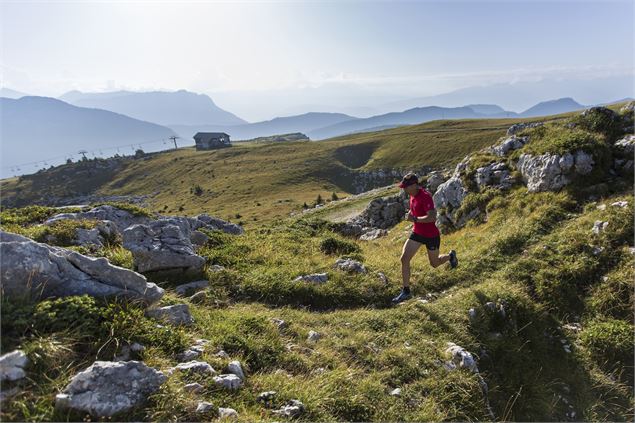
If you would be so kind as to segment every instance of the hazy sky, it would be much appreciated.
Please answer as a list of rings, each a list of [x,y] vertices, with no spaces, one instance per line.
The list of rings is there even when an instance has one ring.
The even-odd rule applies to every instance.
[[[281,103],[280,93],[287,93],[290,101],[300,102],[298,93],[321,91],[345,104],[355,104],[365,98],[385,101],[440,93],[467,86],[555,77],[580,78],[633,74],[634,1],[501,1],[329,2],[198,2],[116,1],[35,2],[2,0],[0,21],[2,41],[0,60],[3,86],[31,94],[57,96],[69,90],[94,91],[115,90],[186,89],[209,94],[222,106],[234,100],[232,112],[243,103],[247,119],[257,117],[247,106],[249,96],[275,96],[271,102]],[[307,97],[305,103],[320,102],[322,97]]]

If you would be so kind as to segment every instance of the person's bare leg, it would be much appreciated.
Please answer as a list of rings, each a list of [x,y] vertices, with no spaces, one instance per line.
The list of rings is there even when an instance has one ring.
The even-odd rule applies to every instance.
[[[450,260],[450,256],[446,254],[444,255],[439,255],[439,249],[431,250],[428,249],[428,255],[429,261],[432,267],[435,268],[449,261]]]
[[[409,287],[410,275],[410,262],[422,244],[413,240],[409,239],[404,243],[401,258],[401,262],[403,285],[405,287]]]

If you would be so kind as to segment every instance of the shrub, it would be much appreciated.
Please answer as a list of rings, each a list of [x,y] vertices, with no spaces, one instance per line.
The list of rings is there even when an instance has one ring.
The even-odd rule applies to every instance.
[[[99,333],[101,329],[101,322],[103,318],[102,311],[94,298],[86,295],[47,300],[39,303],[35,306],[32,321],[32,328],[39,333],[51,333],[66,330],[72,330],[92,337]]]
[[[202,187],[200,185],[196,184],[193,188],[191,188],[190,192],[197,196],[201,196],[203,193],[204,192]]]
[[[0,214],[0,224],[5,225],[17,225],[26,226],[31,224],[42,223],[60,211],[56,208],[40,206],[28,206],[21,208],[3,210]],[[66,209],[66,212],[80,211],[78,209],[74,209],[70,210]]]
[[[612,138],[622,133],[622,123],[619,115],[609,109],[600,107],[596,107],[585,111],[572,119],[572,122],[580,127],[589,131],[601,133],[611,138]]]
[[[360,247],[356,244],[352,242],[343,240],[333,237],[327,237],[321,241],[320,246],[320,251],[326,254],[331,255],[336,254],[341,255],[345,254],[360,253]]]

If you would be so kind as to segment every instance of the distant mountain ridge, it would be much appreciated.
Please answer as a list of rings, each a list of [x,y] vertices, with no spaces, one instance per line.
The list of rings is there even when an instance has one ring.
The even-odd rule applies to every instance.
[[[171,129],[153,123],[141,121],[124,115],[104,110],[77,107],[57,99],[46,97],[25,96],[19,99],[0,98],[0,108],[2,112],[2,123],[0,130],[3,176],[6,176],[4,167],[45,160],[72,152],[76,153],[81,150],[96,151],[122,145],[129,144],[136,146],[141,143],[151,141],[159,141],[175,134]],[[128,148],[126,153],[131,154],[133,148]]]
[[[152,122],[162,125],[235,125],[247,123],[246,121],[233,114],[218,107],[210,97],[205,94],[199,94],[183,90],[172,92],[163,91],[141,92],[122,91],[99,93],[85,93],[78,91],[71,91],[59,97],[59,99],[79,107],[93,107],[127,115],[136,119]]]

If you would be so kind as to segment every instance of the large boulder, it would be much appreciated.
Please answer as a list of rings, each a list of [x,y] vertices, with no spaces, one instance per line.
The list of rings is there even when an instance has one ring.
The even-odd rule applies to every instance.
[[[90,367],[74,376],[63,392],[56,396],[56,408],[63,409],[70,409],[88,413],[93,416],[100,417],[108,417],[131,409],[136,406],[143,404],[149,395],[158,390],[167,378],[162,372],[147,366],[143,362],[134,361],[120,362],[96,361]]]
[[[184,218],[174,218],[155,221],[145,225],[136,224],[123,231],[123,246],[132,252],[135,270],[142,272],[151,272],[179,270],[185,272],[200,273],[205,263],[205,259],[194,252],[194,248],[190,240],[190,227],[188,221]]]
[[[542,155],[535,156],[528,154],[522,154],[517,162],[517,166],[530,192],[549,191],[556,191],[569,184],[579,175],[585,175],[591,172],[595,163],[591,155],[581,150],[578,150],[573,153],[568,152],[562,155],[552,154],[547,153]]]
[[[139,301],[147,305],[155,303],[163,296],[164,291],[153,283],[149,283],[144,276],[133,271],[110,264],[106,258],[91,258],[71,250],[40,243],[16,234],[0,231],[0,280],[3,293],[8,298],[21,298],[25,296],[35,300],[46,298],[61,297],[86,294],[95,297],[119,297]]]

